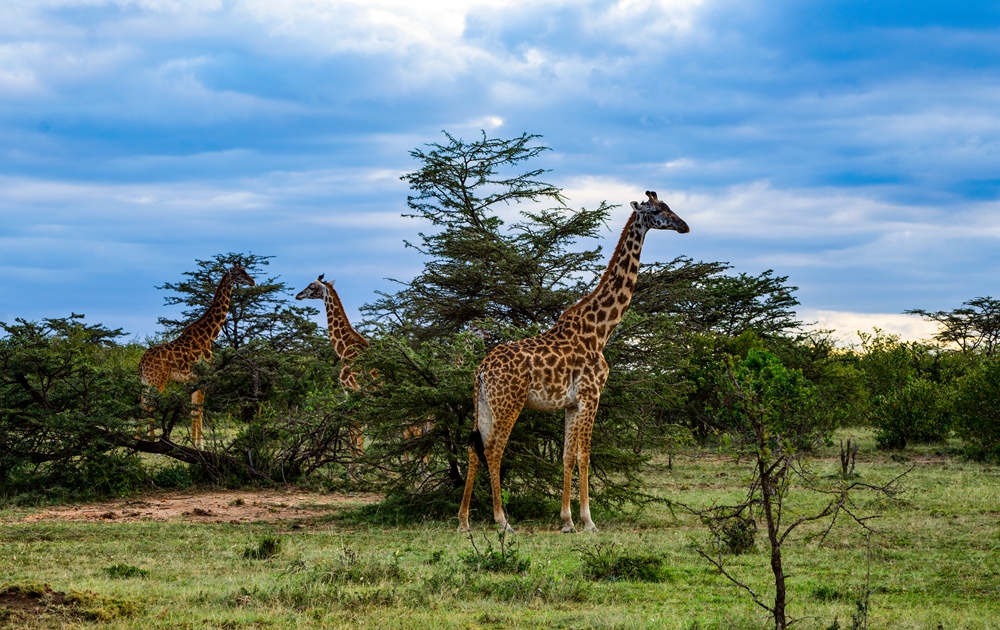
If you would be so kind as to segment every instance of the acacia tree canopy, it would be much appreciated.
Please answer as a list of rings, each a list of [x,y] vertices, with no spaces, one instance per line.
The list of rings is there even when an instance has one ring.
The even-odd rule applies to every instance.
[[[534,143],[540,136],[527,134],[511,139],[482,138],[468,142],[445,133],[447,142],[410,152],[421,167],[401,177],[415,192],[407,198],[412,212],[403,216],[427,220],[436,231],[420,234],[419,244],[405,243],[428,257],[422,272],[393,295],[382,293],[380,299],[361,310],[389,328],[427,340],[462,331],[472,322],[484,319],[507,327],[550,326],[564,309],[582,296],[601,265],[601,247],[581,247],[580,243],[598,236],[613,206],[603,202],[595,209],[570,210],[560,189],[539,179],[547,171],[537,168],[521,171],[522,164],[549,149]],[[529,204],[518,210],[519,220],[509,225],[499,215],[507,205]],[[537,204],[553,204],[541,209]]]

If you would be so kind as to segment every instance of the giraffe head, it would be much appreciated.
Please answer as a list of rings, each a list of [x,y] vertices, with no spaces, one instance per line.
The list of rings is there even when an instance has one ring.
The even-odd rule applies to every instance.
[[[254,280],[249,274],[242,265],[242,264],[238,262],[233,264],[233,267],[225,273],[231,285],[237,285],[241,284],[253,287],[257,285]]]
[[[632,209],[637,213],[637,217],[650,229],[667,229],[674,230],[680,233],[686,233],[690,231],[686,222],[673,212],[665,202],[660,201],[654,191],[646,191],[647,200],[641,203],[631,202]]]
[[[327,286],[332,287],[333,283],[327,283],[323,280],[325,273],[318,276],[317,280],[312,282],[304,289],[296,295],[296,300],[311,299],[317,299],[324,300],[327,292]]]

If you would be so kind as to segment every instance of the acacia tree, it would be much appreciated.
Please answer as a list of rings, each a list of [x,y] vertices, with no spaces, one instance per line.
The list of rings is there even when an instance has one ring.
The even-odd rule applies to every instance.
[[[272,256],[229,252],[215,255],[210,260],[195,260],[196,270],[183,272],[184,279],[178,282],[166,282],[156,288],[171,292],[164,300],[166,306],[182,305],[186,307],[179,318],[159,317],[158,321],[167,336],[175,335],[204,314],[212,302],[219,279],[235,264],[239,262],[256,281],[256,286],[237,286],[233,289],[229,314],[214,344],[216,348],[229,348],[236,351],[251,340],[265,340],[275,349],[283,349],[300,344],[317,331],[312,319],[319,311],[309,306],[301,306],[289,302],[291,289],[277,277],[261,278]]]
[[[942,328],[934,335],[934,339],[944,344],[955,344],[963,354],[971,354],[979,352],[988,357],[994,356],[1000,348],[1000,300],[987,296],[977,298],[964,302],[962,307],[947,311],[936,311],[932,312],[921,309],[912,309],[903,312],[913,314],[938,323]]]
[[[403,176],[414,191],[408,198],[409,217],[425,221],[432,230],[421,234],[419,244],[406,243],[428,257],[423,271],[394,294],[385,294],[362,310],[371,317],[373,348],[358,361],[358,369],[378,371],[376,387],[367,388],[356,398],[355,414],[376,438],[365,456],[371,466],[401,471],[387,479],[389,496],[404,497],[409,504],[427,510],[436,505],[447,506],[433,513],[451,516],[462,485],[468,435],[473,425],[471,386],[473,370],[488,350],[498,343],[530,336],[553,324],[565,309],[584,295],[604,265],[600,248],[586,242],[598,236],[612,206],[603,202],[595,209],[568,209],[561,190],[541,179],[545,171],[525,165],[548,149],[537,144],[538,136],[526,134],[510,139],[482,137],[468,142],[445,133],[445,140],[411,152],[420,168]],[[563,433],[562,418],[525,409],[506,446],[502,476],[517,480],[518,507],[539,506],[561,488]],[[592,468],[595,478],[595,498],[603,491],[609,501],[639,496],[636,474],[643,457],[634,424],[640,415],[627,387],[611,385],[609,398],[596,422]],[[609,350],[610,360],[627,364],[636,358],[623,341]],[[402,439],[405,428],[430,422],[431,431],[409,440]],[[467,348],[469,323],[486,332],[486,339]],[[658,390],[648,378],[646,391]]]
[[[535,143],[539,136],[526,133],[512,139],[487,138],[485,131],[480,139],[468,142],[444,132],[447,142],[409,152],[421,168],[401,176],[415,192],[406,199],[411,212],[403,216],[425,220],[434,231],[420,234],[420,244],[405,243],[427,257],[423,271],[392,295],[382,293],[380,299],[361,310],[391,329],[425,340],[461,332],[473,321],[487,321],[518,328],[550,326],[566,307],[582,297],[601,261],[600,247],[578,248],[579,241],[596,238],[612,207],[603,201],[596,209],[570,210],[560,189],[539,179],[546,171],[537,167],[518,172],[523,163],[539,156],[549,148]],[[552,204],[546,208],[524,205],[517,212],[518,220],[508,226],[499,215],[507,206],[529,204]]]

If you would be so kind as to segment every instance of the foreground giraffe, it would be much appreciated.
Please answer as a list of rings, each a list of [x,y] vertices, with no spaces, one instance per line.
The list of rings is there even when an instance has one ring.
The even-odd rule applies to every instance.
[[[641,203],[631,202],[632,212],[606,270],[593,291],[563,313],[551,329],[535,337],[499,345],[490,352],[477,369],[474,386],[475,424],[470,438],[469,463],[464,493],[459,513],[459,531],[469,531],[469,508],[475,476],[480,460],[487,466],[490,477],[494,518],[500,528],[512,532],[501,505],[500,470],[503,451],[522,407],[545,411],[565,410],[564,473],[561,515],[564,533],[576,532],[571,514],[570,494],[574,464],[579,465],[580,516],[586,531],[597,531],[590,514],[588,470],[592,430],[601,392],[610,371],[602,350],[632,298],[639,267],[640,254],[646,232],[650,229],[667,229],[682,233],[690,232],[687,224],[658,199],[655,192],[646,191],[647,200]]]
[[[361,351],[370,347],[368,340],[355,330],[350,323],[345,310],[332,282],[324,282],[325,273],[321,275],[295,296],[297,300],[310,299],[322,299],[325,306],[330,341],[336,354],[342,362],[342,368],[338,378],[341,386],[346,392],[359,390],[355,372],[351,367],[352,361]],[[351,426],[350,439],[353,459],[357,459],[364,455],[364,440],[362,428],[358,426]],[[349,471],[353,474],[356,467],[353,462],[349,466]]]
[[[161,394],[169,381],[184,382],[194,380],[193,366],[199,359],[212,360],[212,345],[222,328],[228,312],[233,288],[237,283],[255,287],[255,281],[240,264],[236,264],[224,274],[218,285],[211,305],[199,319],[185,327],[176,340],[148,348],[139,362],[139,373],[142,384],[155,387]],[[201,448],[203,436],[202,432],[204,391],[198,390],[192,393],[191,428],[191,438],[196,448]],[[149,434],[154,435],[154,425],[150,423]]]

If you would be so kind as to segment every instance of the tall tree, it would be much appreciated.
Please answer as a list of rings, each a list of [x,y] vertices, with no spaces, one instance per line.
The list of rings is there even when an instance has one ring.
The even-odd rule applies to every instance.
[[[175,334],[202,315],[211,303],[220,278],[234,263],[240,263],[257,282],[255,287],[235,286],[230,304],[230,312],[215,343],[218,348],[238,349],[253,339],[266,339],[273,347],[285,347],[298,344],[317,331],[312,319],[319,311],[309,306],[299,306],[289,302],[291,289],[277,277],[262,278],[272,256],[228,252],[215,255],[211,260],[195,260],[197,269],[182,273],[186,278],[178,282],[166,282],[156,288],[173,292],[164,299],[166,306],[181,305],[186,307],[179,318],[159,317],[158,322],[168,334]]]
[[[538,136],[526,134],[510,139],[482,137],[469,142],[445,133],[445,142],[410,152],[420,167],[402,178],[412,186],[408,216],[426,221],[432,230],[421,234],[418,244],[406,243],[427,257],[423,271],[394,294],[385,294],[363,309],[381,325],[381,334],[373,335],[373,351],[363,354],[359,366],[379,372],[379,385],[363,392],[352,410],[376,438],[366,456],[369,464],[398,471],[384,491],[427,513],[450,515],[459,496],[452,490],[462,485],[467,436],[472,426],[471,375],[488,348],[500,342],[530,336],[554,323],[566,308],[585,294],[605,265],[600,248],[589,241],[599,235],[612,207],[603,201],[596,209],[570,209],[561,190],[541,180],[546,171],[526,165],[548,149],[537,144]],[[550,415],[526,410],[516,425],[505,454],[503,475],[510,480],[520,507],[535,505],[540,512],[550,509],[543,502],[561,485],[563,426]],[[595,498],[603,495],[612,500],[636,496],[636,473],[643,457],[631,424],[636,419],[634,399],[622,387],[597,422],[592,465],[596,483]],[[404,429],[429,421],[432,430],[415,439],[403,441]],[[484,342],[472,343],[466,330],[471,322],[488,333]],[[623,344],[614,345],[626,363],[636,357]],[[400,464],[406,452],[416,458]],[[520,204],[515,213],[506,207]]]
[[[484,320],[517,327],[546,326],[555,321],[565,308],[584,294],[601,262],[600,248],[581,249],[577,242],[598,236],[612,206],[602,202],[597,209],[570,210],[560,189],[539,179],[547,171],[537,168],[519,171],[523,164],[549,149],[535,143],[539,136],[525,133],[513,139],[482,138],[468,142],[444,132],[447,141],[410,152],[421,168],[401,176],[415,192],[406,199],[412,212],[403,216],[425,219],[434,231],[420,234],[419,244],[405,243],[428,257],[423,271],[394,295],[385,294],[362,310],[391,327],[426,340],[463,331],[471,321]],[[526,202],[553,204],[548,208],[519,209],[517,222],[508,226],[499,215],[508,206]]]

